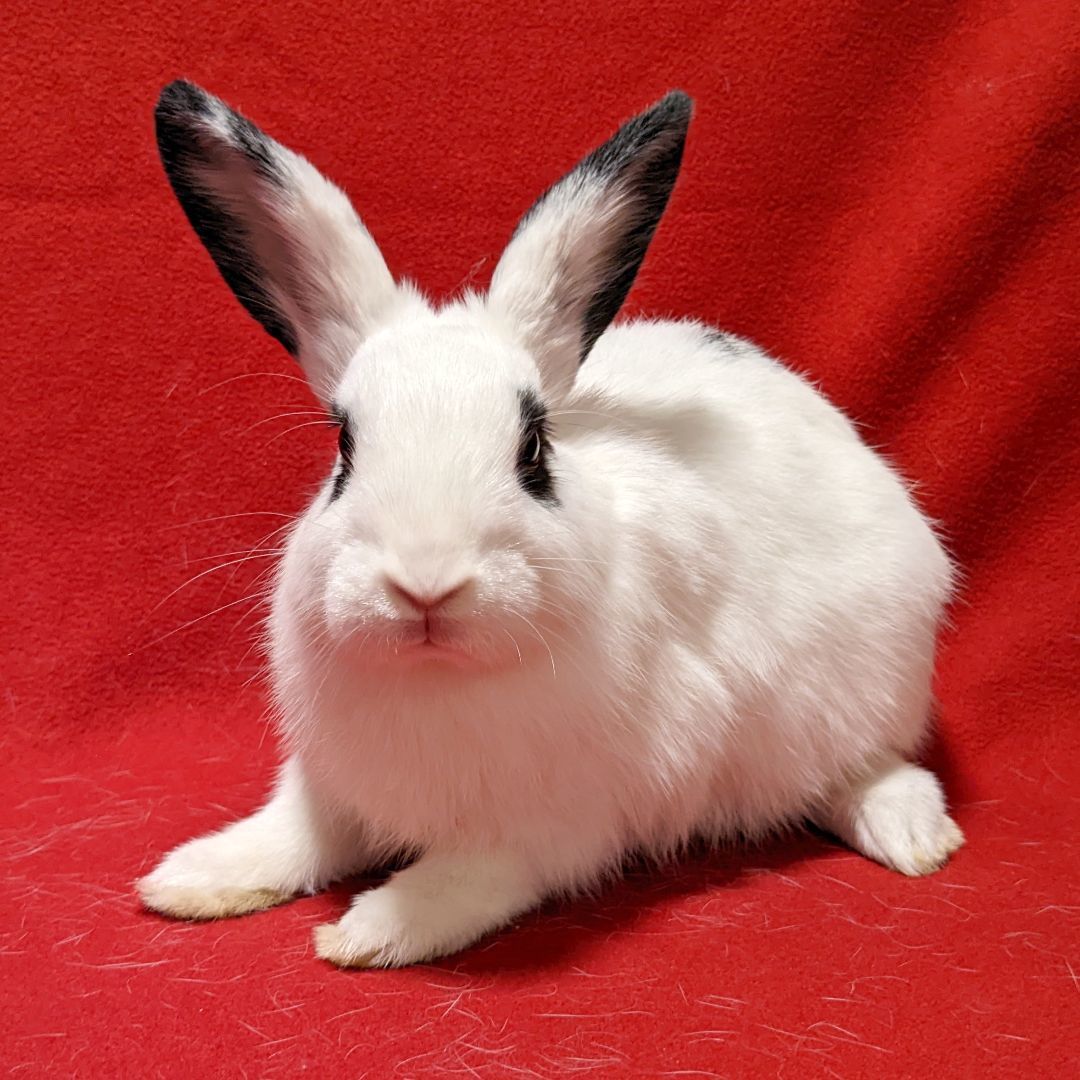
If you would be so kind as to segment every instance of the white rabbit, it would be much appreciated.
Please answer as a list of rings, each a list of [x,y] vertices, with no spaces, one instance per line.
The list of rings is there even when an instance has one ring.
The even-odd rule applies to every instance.
[[[177,848],[137,886],[148,907],[183,918],[220,917],[264,908],[405,852],[415,860],[315,934],[317,955],[343,965],[390,967],[459,951],[552,895],[595,886],[633,851],[664,858],[693,838],[756,837],[809,818],[878,862],[910,875],[935,871],[962,842],[934,775],[908,762],[927,731],[935,634],[950,592],[950,562],[898,476],[811,385],[746,342],[692,322],[642,321],[611,327],[667,202],[680,164],[692,102],[676,91],[628,123],[540,198],[516,228],[487,292],[434,308],[411,286],[397,284],[344,194],[303,160],[201,89],[180,81],[165,88],[156,111],[160,153],[181,206],[241,302],[296,358],[341,431],[334,473],[291,532],[276,584],[269,633],[273,682],[287,758],[270,801],[253,816]]]

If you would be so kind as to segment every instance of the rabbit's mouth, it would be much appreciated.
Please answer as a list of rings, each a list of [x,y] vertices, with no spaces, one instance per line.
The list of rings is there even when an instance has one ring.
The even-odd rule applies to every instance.
[[[459,663],[473,659],[472,654],[467,650],[454,632],[451,620],[428,613],[425,618],[416,620],[402,636],[396,653],[415,661],[447,661]]]
[[[375,669],[401,667],[410,669],[419,666],[435,671],[439,669],[465,669],[476,672],[529,662],[531,639],[504,627],[498,615],[484,615],[472,612],[464,617],[434,612],[407,619],[357,620],[337,632],[338,647],[335,651],[345,665],[354,669],[369,667]],[[327,627],[332,633],[336,628],[331,625]],[[546,650],[537,655],[547,656]]]
[[[458,644],[426,638],[404,644],[395,650],[396,660],[410,665],[423,664],[464,668],[471,668],[477,666],[477,657]]]
[[[430,647],[439,648],[451,643],[452,637],[450,622],[446,617],[427,612],[424,616],[410,622],[404,637],[407,642],[422,647]]]

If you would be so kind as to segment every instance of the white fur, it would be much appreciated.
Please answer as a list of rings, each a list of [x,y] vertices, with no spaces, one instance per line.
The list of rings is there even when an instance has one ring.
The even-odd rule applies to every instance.
[[[757,837],[812,816],[869,856],[909,874],[934,869],[960,842],[933,776],[899,760],[917,751],[927,727],[935,634],[951,587],[949,560],[897,474],[862,442],[847,419],[805,381],[743,340],[712,335],[699,323],[639,322],[607,330],[574,380],[566,376],[564,355],[528,347],[538,324],[525,297],[577,296],[576,276],[530,284],[521,246],[540,251],[557,222],[538,214],[539,234],[516,238],[519,253],[497,271],[498,303],[472,296],[436,312],[413,294],[358,344],[332,395],[356,423],[355,471],[336,502],[323,490],[293,529],[279,572],[270,623],[272,673],[289,760],[274,799],[254,817],[175,851],[140,887],[148,905],[185,916],[251,910],[401,850],[421,853],[414,864],[356,902],[339,924],[318,932],[318,954],[342,964],[410,963],[462,948],[553,893],[593,887],[634,849],[665,857],[694,837]],[[513,467],[522,387],[544,388],[550,404],[558,506],[539,504],[517,486]],[[468,584],[445,608],[454,655],[424,655],[409,645],[407,617],[387,587],[387,578],[421,591]]]

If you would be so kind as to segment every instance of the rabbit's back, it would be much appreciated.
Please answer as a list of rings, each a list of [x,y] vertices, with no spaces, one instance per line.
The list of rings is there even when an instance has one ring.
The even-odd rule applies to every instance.
[[[849,419],[805,379],[745,340],[690,322],[643,321],[614,327],[600,339],[566,409],[565,438],[585,442],[603,433],[627,450],[639,444],[643,457],[629,457],[629,471],[643,475],[646,457],[672,481],[681,476],[703,495],[736,563],[727,569],[791,581],[790,600],[802,606],[812,584],[828,584],[832,598],[845,604],[886,594],[939,606],[948,598],[950,565],[928,521],[916,505],[905,482],[880,453],[865,445]],[[621,472],[615,454],[605,469],[617,486]],[[597,468],[604,448],[594,439]],[[663,493],[657,492],[657,509],[663,511]]]
[[[756,830],[800,812],[846,771],[878,752],[915,750],[927,728],[935,635],[950,590],[951,570],[947,555],[898,474],[861,440],[849,420],[806,381],[750,344],[692,323],[642,322],[616,327],[600,340],[567,410],[567,437],[582,455],[576,465],[605,473],[621,517],[613,528],[654,558],[632,581],[637,594],[611,601],[624,618],[649,610],[653,685],[648,700],[669,740],[698,747],[684,759],[711,760],[698,774],[702,806],[711,806],[718,831]],[[683,791],[695,787],[684,774]]]

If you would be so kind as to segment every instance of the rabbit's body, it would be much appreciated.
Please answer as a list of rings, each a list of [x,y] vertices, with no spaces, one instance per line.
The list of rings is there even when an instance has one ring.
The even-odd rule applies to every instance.
[[[631,847],[666,853],[698,832],[713,837],[760,833],[812,814],[838,782],[886,751],[910,754],[926,730],[935,628],[948,592],[948,560],[897,476],[858,439],[849,422],[803,380],[748,344],[691,323],[636,323],[610,329],[597,343],[556,426],[556,468],[573,494],[562,511],[579,519],[577,555],[546,564],[545,575],[589,601],[533,642],[528,663],[512,662],[477,679],[452,670],[357,670],[306,639],[298,614],[311,604],[313,568],[301,556],[295,577],[287,554],[274,611],[275,662],[289,735],[325,788],[394,847],[503,842],[534,850],[556,887],[589,883]],[[322,542],[317,515],[310,525],[316,551]]]
[[[675,94],[631,123],[542,198],[518,228],[485,298],[473,296],[436,312],[411,290],[395,292],[365,233],[347,269],[385,299],[340,348],[341,320],[310,320],[311,287],[266,324],[284,342],[299,340],[300,359],[343,427],[337,472],[290,533],[269,621],[272,673],[289,758],[272,800],[253,817],[177,849],[140,887],[151,907],[193,917],[252,911],[405,850],[418,860],[318,934],[319,954],[341,963],[402,964],[459,949],[552,893],[592,886],[632,851],[667,856],[692,838],[756,837],[809,816],[875,859],[911,874],[936,869],[961,842],[934,777],[902,759],[916,750],[928,723],[935,634],[950,590],[950,563],[899,478],[816,389],[748,343],[692,322],[639,322],[606,328],[630,284],[623,263],[644,254],[640,221],[660,216],[689,111]],[[197,141],[163,142],[163,157],[189,214],[227,275],[234,273],[184,186],[197,175],[201,192],[234,187],[253,137],[221,104],[180,94]],[[335,211],[335,227],[349,228],[333,189],[318,187],[284,150],[267,141],[257,163],[294,202],[280,229],[295,229],[297,196]],[[259,284],[273,298],[301,271],[322,282],[327,268],[314,258]],[[321,212],[309,232],[289,236],[292,251],[315,245],[329,217]],[[226,141],[219,161],[201,145],[207,131]],[[341,308],[338,278],[326,287],[328,311]]]

